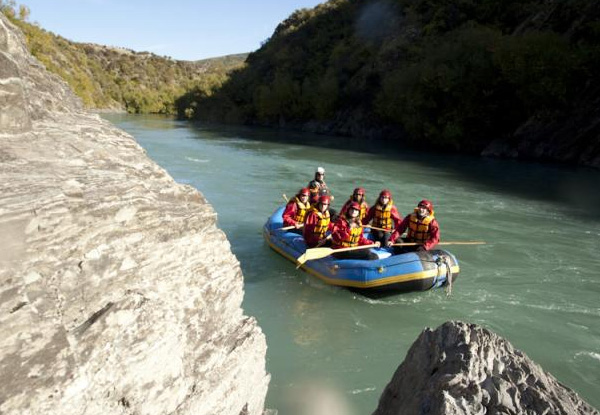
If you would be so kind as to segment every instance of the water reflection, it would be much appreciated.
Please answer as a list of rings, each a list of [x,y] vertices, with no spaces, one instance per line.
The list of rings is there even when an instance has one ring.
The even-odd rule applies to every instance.
[[[395,144],[384,141],[363,140],[355,137],[340,137],[285,131],[255,127],[240,127],[216,125],[196,124],[192,127],[202,139],[213,139],[219,141],[228,138],[223,144],[235,146],[245,150],[269,153],[281,148],[280,143],[286,143],[289,147],[285,149],[286,156],[292,159],[302,159],[306,157],[306,147],[317,147],[366,153],[364,158],[371,154],[401,163],[411,163],[427,170],[436,170],[445,176],[452,174],[457,180],[479,185],[482,189],[510,193],[521,196],[560,203],[575,214],[587,216],[591,219],[600,220],[600,193],[596,190],[600,182],[600,171],[591,168],[485,158],[464,155],[429,153],[405,150],[400,151]],[[361,177],[366,183],[373,182],[367,177]]]

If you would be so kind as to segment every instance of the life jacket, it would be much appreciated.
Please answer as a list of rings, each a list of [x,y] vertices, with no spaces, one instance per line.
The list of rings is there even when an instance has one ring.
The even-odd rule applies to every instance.
[[[383,207],[379,202],[375,206],[375,212],[373,221],[373,225],[377,227],[392,230],[392,225],[391,210],[393,206],[393,201],[391,200]]]
[[[434,218],[433,211],[426,218],[419,219],[416,212],[410,215],[409,220],[407,235],[407,240],[418,243],[425,243],[428,239],[430,234],[429,230],[430,224]]]
[[[343,247],[353,247],[358,246],[358,242],[360,239],[361,234],[362,236],[362,226],[358,225],[360,226],[354,227],[350,227],[350,231],[349,233],[345,235],[344,239],[341,241],[340,245]]]
[[[309,212],[315,212],[319,219],[312,233],[320,239],[324,238],[329,226],[330,222],[330,214],[328,210],[325,211],[325,213],[320,212],[316,207],[312,207]]]
[[[304,204],[297,198],[299,197],[295,197],[295,202],[297,206],[297,209],[296,214],[293,219],[295,221],[299,223],[304,223],[304,220],[307,212],[310,207],[309,203]]]
[[[361,222],[366,216],[368,212],[368,205],[365,201],[361,202],[360,218]]]

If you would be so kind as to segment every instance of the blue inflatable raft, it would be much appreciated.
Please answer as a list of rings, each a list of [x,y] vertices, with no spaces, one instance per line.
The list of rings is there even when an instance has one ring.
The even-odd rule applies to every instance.
[[[379,258],[374,260],[354,259],[337,259],[332,256],[314,260],[308,261],[301,266],[304,270],[316,276],[328,284],[368,291],[421,291],[443,286],[449,281],[453,281],[457,278],[459,271],[459,265],[453,254],[443,250],[433,250],[425,252],[415,252],[393,255],[386,247],[372,250]],[[263,231],[265,239],[271,248],[286,258],[295,263],[297,258],[304,254],[306,247],[302,236],[292,232],[277,230],[283,227],[282,214],[285,206],[281,206],[271,215],[264,226]]]

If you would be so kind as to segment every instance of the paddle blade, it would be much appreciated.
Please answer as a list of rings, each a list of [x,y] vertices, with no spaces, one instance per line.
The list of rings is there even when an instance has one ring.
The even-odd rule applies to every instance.
[[[307,261],[306,256],[306,254],[302,254],[301,256],[297,258],[297,264],[298,264],[296,268],[298,269],[299,268]]]
[[[330,248],[324,247],[319,248],[315,248],[307,249],[304,254],[297,258],[297,264],[298,262],[297,268],[303,265],[306,261],[323,258],[327,256],[332,254],[334,250]]]
[[[304,255],[306,258],[305,262],[309,260],[319,259],[330,255],[335,251],[331,248],[325,247],[321,247],[319,248],[315,248],[307,249]]]
[[[339,249],[335,250],[331,248],[327,247],[319,247],[315,248],[307,249],[304,254],[297,258],[298,265],[297,268],[304,264],[306,261],[318,259],[326,257],[336,252],[359,250],[380,247],[376,244],[371,244],[373,245],[368,245],[353,247]]]

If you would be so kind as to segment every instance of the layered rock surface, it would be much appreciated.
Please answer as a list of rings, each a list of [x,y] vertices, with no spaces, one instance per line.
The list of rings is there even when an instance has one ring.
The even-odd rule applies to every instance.
[[[549,414],[558,415],[599,415],[598,411],[580,399],[578,395],[560,383],[503,338],[478,326],[459,322],[447,322],[435,330],[426,329],[412,345],[404,361],[399,367],[386,387],[374,415],[410,414],[495,415],[514,415],[518,414],[533,415]]]
[[[265,371],[266,340],[255,320],[242,314],[243,281],[240,268],[223,233],[216,226],[216,213],[196,189],[178,184],[149,158],[133,138],[95,115],[82,112],[79,101],[62,81],[50,74],[28,54],[21,34],[0,14],[0,330],[0,413],[5,414],[262,414],[269,376]]]

